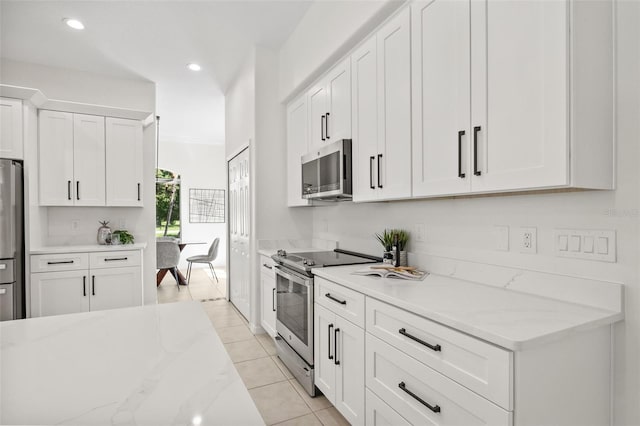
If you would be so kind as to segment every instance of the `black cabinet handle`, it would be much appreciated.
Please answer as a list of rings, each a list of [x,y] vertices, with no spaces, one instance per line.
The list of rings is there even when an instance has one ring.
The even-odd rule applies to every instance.
[[[441,412],[441,410],[440,406],[436,405],[434,406],[428,403],[411,391],[407,389],[405,383],[401,381],[398,385],[399,388],[408,394],[413,398],[432,411],[432,412],[437,413]]]
[[[337,357],[338,351],[338,338],[337,336],[340,331],[339,327],[338,329],[337,327],[334,332],[334,364],[336,365],[340,365],[340,361],[338,359],[338,355]]]
[[[334,359],[334,357],[331,352],[331,330],[334,326],[333,324],[329,324],[328,327],[328,359],[330,360]]]
[[[326,293],[325,296],[330,299],[336,302],[341,304],[346,305],[347,302],[345,300],[341,300],[336,298],[332,296],[331,295],[330,293]]]
[[[433,345],[430,344],[421,339],[418,338],[407,333],[405,328],[401,328],[398,332],[402,335],[403,335],[435,351],[441,351],[441,347],[439,344]]]
[[[48,265],[67,264],[72,264],[75,262],[72,260],[68,260],[70,261],[61,261],[47,262]]]
[[[86,296],[86,276],[83,276],[83,296],[87,297]]]
[[[378,188],[383,188],[383,186],[381,184],[381,175],[380,177],[381,171],[381,160],[383,156],[383,154],[378,154],[377,162],[378,168],[377,172]]]
[[[272,291],[272,311],[275,312],[276,312],[275,301],[275,294],[276,288],[273,288]]]
[[[105,262],[114,261],[124,261],[128,260],[128,257],[123,257],[119,258],[105,258],[104,260]]]
[[[267,265],[266,263],[262,265],[264,266],[264,267],[270,270],[274,269],[272,268],[274,267]]]
[[[321,118],[321,137],[322,141],[324,141],[326,140],[324,134],[325,125],[326,119],[325,115],[322,115]]]
[[[329,117],[330,113],[328,112],[327,112],[325,117],[325,135],[326,139],[330,139],[329,132]]]
[[[92,295],[95,296],[95,275],[92,275]]]
[[[479,176],[481,175],[481,171],[478,170],[478,132],[481,131],[481,126],[475,126],[473,130],[474,146],[474,175]]]
[[[141,185],[139,182],[137,185],[137,201],[140,201],[141,199]]]
[[[71,182],[72,181],[68,180],[68,200],[69,200],[73,199],[71,197]]]
[[[375,187],[373,183],[373,163],[375,159],[375,156],[371,156],[370,159],[370,187],[371,189],[375,189]]]
[[[80,200],[79,191],[79,181],[76,181],[76,199],[79,200]]]
[[[465,178],[466,174],[462,172],[462,138],[465,134],[464,130],[458,132],[458,177],[461,178]]]

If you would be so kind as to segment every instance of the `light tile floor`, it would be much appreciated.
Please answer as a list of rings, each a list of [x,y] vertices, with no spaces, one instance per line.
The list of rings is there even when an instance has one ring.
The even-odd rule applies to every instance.
[[[201,300],[211,321],[227,350],[266,424],[270,425],[303,426],[309,425],[340,426],[349,424],[324,396],[310,397],[301,387],[277,356],[273,340],[267,334],[253,335],[249,329],[247,320],[225,299],[226,289],[226,272],[216,267],[216,273],[219,279],[218,284],[207,269],[194,269],[189,286],[178,289],[175,281],[169,273],[158,288],[158,303],[167,303],[190,300]]]

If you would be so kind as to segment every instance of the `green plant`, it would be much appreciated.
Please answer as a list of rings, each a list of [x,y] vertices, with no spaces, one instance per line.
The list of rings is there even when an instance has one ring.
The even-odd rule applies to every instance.
[[[404,251],[408,242],[409,236],[408,232],[404,230],[398,229],[394,229],[388,230],[386,228],[382,234],[383,235],[376,233],[376,237],[383,246],[386,251],[391,251],[394,245],[396,236],[397,236],[399,248],[402,251]]]
[[[118,235],[120,240],[121,244],[133,244],[134,242],[134,237],[132,234],[125,230],[117,230],[112,233],[113,237],[114,236]]]

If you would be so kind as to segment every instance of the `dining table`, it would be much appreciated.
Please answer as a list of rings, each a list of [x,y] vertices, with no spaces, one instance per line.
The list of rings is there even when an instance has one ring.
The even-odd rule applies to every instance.
[[[208,243],[204,241],[194,241],[184,240],[178,239],[178,245],[181,253],[187,245],[203,245]],[[170,268],[163,268],[158,270],[156,278],[157,285],[158,287],[168,272],[172,272]],[[177,276],[175,276],[176,280],[179,285],[187,285],[187,281],[185,277],[178,268],[176,268]]]

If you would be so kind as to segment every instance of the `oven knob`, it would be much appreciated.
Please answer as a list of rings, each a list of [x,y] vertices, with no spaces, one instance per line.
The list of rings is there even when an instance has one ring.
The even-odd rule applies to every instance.
[[[281,249],[277,251],[277,255],[279,256],[286,257],[287,255],[286,251]]]
[[[316,263],[312,260],[310,259],[305,262],[308,266],[314,266],[315,264]]]

